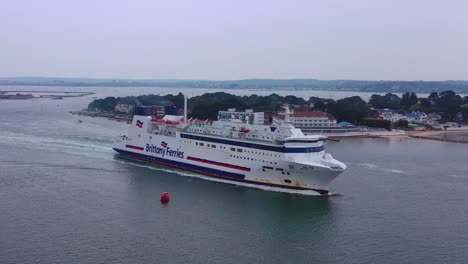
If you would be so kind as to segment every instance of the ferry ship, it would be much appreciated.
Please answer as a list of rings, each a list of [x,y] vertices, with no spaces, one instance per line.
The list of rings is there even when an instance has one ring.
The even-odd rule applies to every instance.
[[[163,119],[156,119],[148,113],[141,107],[135,107],[131,124],[127,135],[119,136],[113,147],[116,152],[133,159],[193,172],[235,183],[242,182],[257,185],[263,185],[289,189],[308,190],[324,195],[329,194],[329,186],[332,181],[347,168],[345,164],[333,158],[331,154],[325,152],[324,145],[327,138],[323,136],[313,135],[305,135],[291,124],[289,108],[285,107],[284,118],[279,124],[273,126],[248,124],[239,120],[220,120],[211,122],[194,119],[187,119],[187,99],[185,96],[184,105],[184,116],[165,115]]]

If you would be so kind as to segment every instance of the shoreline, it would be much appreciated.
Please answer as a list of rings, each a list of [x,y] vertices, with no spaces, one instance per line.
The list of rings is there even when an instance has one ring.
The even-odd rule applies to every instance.
[[[133,117],[124,114],[118,115],[119,114],[114,114],[98,111],[92,111],[85,109],[84,110],[74,111],[70,111],[69,113],[73,115],[83,116],[94,117],[92,118],[97,117],[106,118],[109,120],[113,120],[119,122],[125,122],[129,124],[131,123],[131,118]]]
[[[36,99],[47,98],[55,100],[60,99],[76,97],[82,97],[96,94],[93,92],[87,92],[65,91],[44,91],[22,90],[15,91],[5,90],[6,91],[0,90],[0,100],[27,100]]]

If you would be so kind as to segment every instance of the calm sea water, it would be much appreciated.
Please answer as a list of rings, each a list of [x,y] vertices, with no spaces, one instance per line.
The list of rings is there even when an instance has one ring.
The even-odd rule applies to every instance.
[[[348,165],[348,169],[332,185],[333,196],[322,197],[261,190],[200,179],[193,174],[131,161],[115,155],[111,148],[112,138],[126,130],[127,124],[102,119],[71,116],[67,111],[83,109],[93,99],[85,97],[59,100],[0,101],[0,263],[280,263],[468,263],[468,145],[404,138],[380,139],[350,139],[328,143],[327,150]],[[142,94],[141,89],[93,88],[100,96],[113,95]],[[164,191],[171,192],[171,201],[166,207],[159,204],[159,194]]]

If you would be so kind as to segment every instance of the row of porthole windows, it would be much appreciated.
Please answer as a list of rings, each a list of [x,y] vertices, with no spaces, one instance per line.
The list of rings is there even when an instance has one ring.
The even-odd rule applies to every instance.
[[[330,120],[326,119],[313,120],[307,119],[297,119],[293,121],[300,122],[327,122]]]
[[[260,138],[260,136],[252,135],[248,134],[250,135],[247,135],[247,137],[256,138]],[[268,139],[269,140],[274,138],[272,136],[271,138],[267,136],[268,137],[262,136],[262,139]],[[278,132],[279,134],[279,131]]]
[[[278,155],[270,153],[265,153],[265,152],[245,150],[246,153],[248,153],[260,155],[264,155],[274,157],[280,157],[280,155]],[[231,146],[230,150],[232,151],[243,152],[243,150],[238,148],[239,149],[233,148]]]
[[[285,174],[290,175],[290,172],[285,172],[283,171],[281,172],[284,176]],[[267,169],[263,169],[261,170],[265,172],[266,170]],[[276,163],[275,162],[275,164],[276,164]]]
[[[248,160],[256,161],[265,163],[269,164],[268,163],[277,165],[277,162],[269,161],[258,159],[253,158],[245,157],[234,155],[230,155],[230,157],[235,158],[241,159]]]
[[[206,143],[201,142],[197,142],[196,140],[195,145],[198,146],[204,146],[205,144]],[[210,147],[213,148],[217,148],[217,145],[213,144],[206,144],[209,149]],[[192,141],[188,140],[184,140],[183,142],[185,143],[192,144]],[[226,147],[224,146],[219,146],[220,149],[226,149]],[[182,140],[181,141],[182,143]]]
[[[222,135],[223,133],[223,131],[219,130],[212,129],[211,128],[210,133],[215,134],[217,134]],[[205,129],[191,128],[191,131],[196,132],[206,132],[206,130]]]
[[[290,174],[291,173],[286,171],[285,173],[284,169],[280,168],[275,168],[276,171],[281,171],[281,172],[284,176],[285,174],[290,175]],[[264,172],[268,170],[269,171],[273,170],[273,167],[271,167],[263,166],[262,171],[264,171]],[[277,162],[273,163],[276,164],[276,163]]]
[[[299,123],[295,125],[300,126],[316,127],[320,127],[323,125],[321,124],[311,124]],[[323,124],[324,127],[329,126],[331,125],[329,125]]]
[[[258,151],[250,150],[245,150],[246,153],[248,153],[260,155],[275,157],[280,157],[280,155]],[[236,149],[236,148],[231,147],[230,149],[231,151],[244,152],[244,150],[239,148]],[[204,146],[205,143],[196,141],[195,144],[195,145],[200,146]],[[207,142],[207,147],[216,148],[216,145],[214,144],[208,144]],[[184,140],[183,142],[186,143],[192,144],[192,141],[188,140]],[[226,147],[224,146],[220,146],[220,149],[226,149]],[[182,142],[183,141],[181,139],[180,142]]]

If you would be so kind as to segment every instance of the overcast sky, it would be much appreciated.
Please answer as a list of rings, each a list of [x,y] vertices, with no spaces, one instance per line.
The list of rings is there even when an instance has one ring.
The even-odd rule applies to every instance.
[[[183,1],[175,0],[76,0],[1,0],[0,5],[0,77],[31,76],[70,77],[104,77],[146,79],[150,78],[205,79],[288,78],[399,80],[468,80],[468,1],[396,0],[389,1],[365,0],[304,0],[300,1],[212,0]]]

